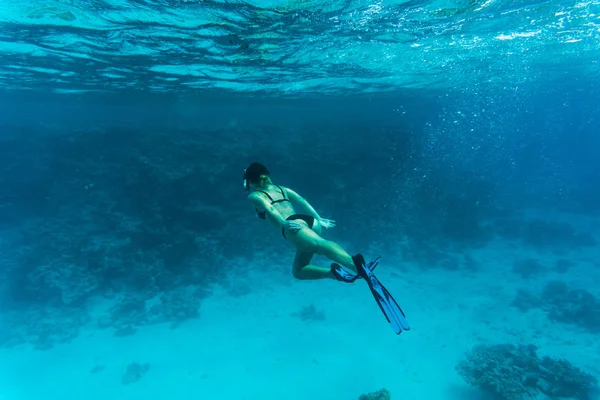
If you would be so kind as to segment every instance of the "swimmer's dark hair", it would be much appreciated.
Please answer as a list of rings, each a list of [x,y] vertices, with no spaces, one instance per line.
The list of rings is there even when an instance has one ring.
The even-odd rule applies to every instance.
[[[266,167],[262,164],[257,162],[253,162],[255,163],[250,164],[245,171],[244,176],[245,179],[254,184],[259,184],[267,179],[270,173]]]

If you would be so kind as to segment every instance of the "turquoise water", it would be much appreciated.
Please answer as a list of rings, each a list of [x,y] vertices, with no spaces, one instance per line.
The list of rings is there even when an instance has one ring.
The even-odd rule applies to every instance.
[[[474,2],[162,1],[20,2],[5,0],[0,7],[0,400],[95,399],[374,400],[597,399],[600,367],[600,183],[600,2]],[[402,307],[411,329],[397,335],[382,314],[364,278],[347,285],[332,279],[302,280],[294,266],[296,241],[289,230],[284,239],[276,213],[272,224],[258,218],[243,186],[244,169],[257,160],[268,166],[272,182],[299,193],[319,214],[311,231],[324,237],[310,248],[326,255],[333,241],[351,255],[362,253],[368,261],[382,257],[374,274]],[[331,259],[317,254],[312,261],[328,278]],[[322,218],[335,220],[335,228],[318,230]],[[287,191],[296,211],[311,214]],[[273,185],[263,187],[274,197],[281,195]],[[290,211],[276,204],[283,219]]]
[[[237,2],[225,1],[97,1],[82,3],[64,1],[32,2],[26,3],[8,0],[1,4],[2,24],[0,47],[3,58],[0,83],[6,90],[39,89],[60,93],[83,92],[109,92],[126,89],[153,92],[195,92],[200,89],[223,92],[302,96],[308,94],[346,95],[350,94],[392,92],[399,87],[455,89],[468,87],[472,93],[490,87],[500,90],[507,85],[514,87],[562,82],[565,72],[585,79],[598,79],[599,6],[597,2],[547,1],[516,2],[510,1],[433,1],[429,2],[389,1],[336,1],[328,2],[306,1]]]

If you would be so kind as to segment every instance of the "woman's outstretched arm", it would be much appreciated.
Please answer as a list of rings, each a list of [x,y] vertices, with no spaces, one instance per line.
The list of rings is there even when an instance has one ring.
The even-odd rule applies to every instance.
[[[304,208],[307,212],[317,220],[321,220],[321,217],[319,215],[309,202],[297,193],[291,189],[285,188],[290,200]]]

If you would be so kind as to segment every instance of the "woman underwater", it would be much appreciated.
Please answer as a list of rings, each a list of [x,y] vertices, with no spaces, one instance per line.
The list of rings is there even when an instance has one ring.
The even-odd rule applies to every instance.
[[[321,218],[314,208],[301,196],[290,188],[275,185],[270,178],[270,172],[262,163],[254,162],[248,166],[244,172],[244,188],[250,192],[248,198],[253,205],[259,218],[267,220],[276,228],[282,232],[283,237],[296,247],[296,253],[291,274],[296,278],[302,280],[331,279],[351,283],[360,277],[365,279],[385,316],[398,334],[410,328],[401,309],[372,272],[378,264],[378,259],[366,264],[363,256],[359,254],[352,256],[336,243],[325,239],[321,236],[322,230],[334,227],[336,222],[328,219]],[[324,256],[333,262],[329,268],[310,264],[315,254]],[[306,214],[295,213],[294,204],[302,209]]]

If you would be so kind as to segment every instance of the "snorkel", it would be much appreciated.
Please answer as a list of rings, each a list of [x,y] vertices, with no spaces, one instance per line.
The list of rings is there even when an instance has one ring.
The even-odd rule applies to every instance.
[[[247,169],[244,169],[243,181],[243,185],[246,190],[249,191],[250,188],[249,183],[247,177]]]

